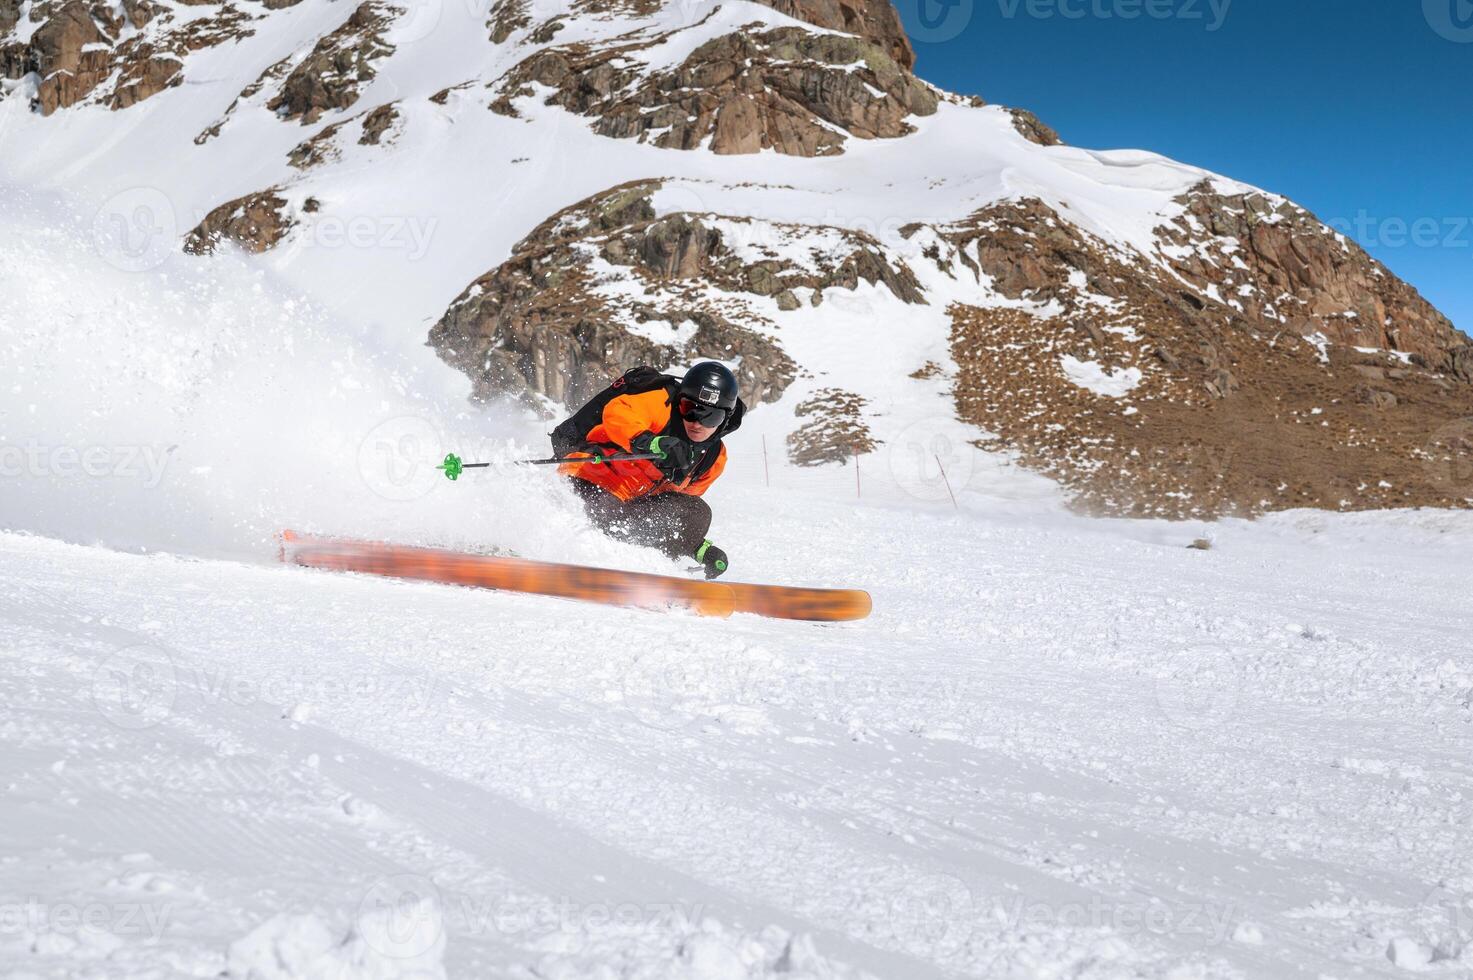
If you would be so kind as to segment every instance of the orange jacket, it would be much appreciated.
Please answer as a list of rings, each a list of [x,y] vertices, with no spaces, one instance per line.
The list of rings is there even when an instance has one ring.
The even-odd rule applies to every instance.
[[[593,483],[625,501],[663,493],[675,492],[699,496],[722,474],[726,460],[725,444],[718,444],[716,460],[704,473],[679,484],[669,481],[650,460],[589,464],[564,464],[558,468],[561,473]],[[594,445],[612,444],[627,452],[632,452],[631,441],[642,433],[661,435],[667,431],[684,437],[680,420],[676,417],[667,391],[659,389],[648,392],[614,397],[604,408],[601,421],[586,434],[585,441]]]

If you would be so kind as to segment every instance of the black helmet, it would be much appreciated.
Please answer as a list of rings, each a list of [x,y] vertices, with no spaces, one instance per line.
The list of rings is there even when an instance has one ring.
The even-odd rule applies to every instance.
[[[685,375],[679,387],[681,417],[712,427],[718,425],[728,417],[737,404],[739,392],[738,381],[732,372],[722,364],[712,361],[697,363]]]

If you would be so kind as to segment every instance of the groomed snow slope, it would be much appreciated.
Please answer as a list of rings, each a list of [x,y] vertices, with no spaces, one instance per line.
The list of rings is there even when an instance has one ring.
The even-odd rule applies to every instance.
[[[1473,736],[1467,515],[1294,516],[1216,527],[1212,551],[1187,550],[1199,526],[1085,521],[1062,513],[1052,487],[968,446],[942,405],[853,468],[762,467],[763,412],[733,440],[733,466],[711,497],[736,579],[869,588],[877,610],[866,622],[825,628],[736,617],[726,623],[274,566],[270,533],[280,525],[478,547],[511,547],[533,557],[676,571],[590,531],[546,472],[501,468],[446,483],[429,467],[446,447],[498,455],[545,449],[538,424],[512,411],[467,409],[458,377],[316,307],[269,271],[234,260],[123,274],[85,247],[90,230],[47,195],[10,195],[0,242],[4,523],[0,544],[0,750],[6,776],[0,834],[0,970],[60,977],[589,977],[1175,977],[1459,976],[1471,967]]]
[[[721,492],[722,529],[744,577],[861,584],[875,593],[871,621],[829,629],[738,617],[725,622],[284,568],[119,553],[12,534],[0,536],[5,821],[0,832],[0,967],[49,976],[435,977],[846,977],[1243,977],[1392,976],[1423,964],[1435,975],[1466,976],[1472,782],[1465,517],[1396,515],[1359,519],[1302,515],[1218,528],[1214,551],[1189,551],[1182,527],[999,516],[985,496],[968,495],[963,514],[855,502],[757,480]]]

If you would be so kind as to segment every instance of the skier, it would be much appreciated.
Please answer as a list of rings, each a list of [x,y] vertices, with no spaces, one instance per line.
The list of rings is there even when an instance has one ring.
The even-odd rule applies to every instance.
[[[711,507],[700,497],[722,473],[727,458],[722,438],[738,429],[745,411],[734,374],[720,363],[708,361],[694,365],[680,380],[650,367],[634,367],[550,433],[557,456],[601,456],[616,453],[651,454],[655,460],[566,463],[558,469],[568,478],[594,524],[612,537],[662,551],[672,558],[696,558],[709,580],[727,571],[728,555],[706,538],[712,519]]]

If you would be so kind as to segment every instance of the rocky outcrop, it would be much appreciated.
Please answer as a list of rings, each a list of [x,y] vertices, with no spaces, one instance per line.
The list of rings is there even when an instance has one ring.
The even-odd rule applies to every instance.
[[[304,126],[314,123],[326,112],[349,108],[356,102],[361,88],[376,76],[374,61],[392,54],[394,48],[383,40],[384,34],[393,19],[390,10],[375,0],[368,0],[358,6],[342,26],[320,39],[309,55],[293,68],[266,107],[286,120],[299,120]]]
[[[115,6],[71,0],[65,3],[39,4],[30,7],[29,18],[41,21],[28,42],[0,45],[0,74],[12,79],[33,73],[39,78],[32,108],[44,115],[94,98],[116,110],[127,108],[182,82],[184,59],[191,52],[249,36],[251,16],[227,3],[214,15],[177,22],[174,9],[145,0],[128,0]],[[18,24],[18,4],[0,4],[0,34]]]
[[[1020,134],[1030,141],[1038,145],[1048,147],[1064,145],[1058,133],[1044,123],[1031,111],[1013,108],[1008,110],[1012,118],[1014,126]]]
[[[890,0],[758,0],[782,13],[820,27],[857,35],[877,45],[902,69],[913,70],[915,55],[898,14]]]
[[[880,444],[873,439],[863,417],[863,411],[868,402],[863,396],[840,389],[824,388],[816,392],[795,407],[794,414],[804,423],[788,435],[786,442],[789,459],[796,465],[808,467],[834,463],[846,464],[853,457],[875,451]]]
[[[994,205],[951,227],[908,227],[910,236],[938,236],[928,253],[951,274],[975,280],[1009,302],[953,306],[952,352],[959,369],[954,395],[959,416],[998,436],[995,445],[1017,451],[1025,463],[1060,481],[1091,512],[1176,518],[1245,515],[1296,507],[1339,509],[1410,506],[1468,506],[1456,486],[1428,471],[1428,438],[1433,429],[1473,413],[1473,389],[1438,365],[1461,358],[1462,345],[1442,349],[1439,358],[1358,349],[1289,329],[1278,312],[1231,302],[1224,282],[1199,291],[1178,279],[1176,271],[1093,238],[1036,199]],[[1169,246],[1175,263],[1187,253]]]
[[[747,254],[736,219],[680,212],[657,216],[650,199],[661,183],[649,180],[613,188],[566,209],[546,220],[514,248],[511,258],[467,287],[431,331],[430,342],[444,359],[471,375],[477,398],[533,392],[572,406],[582,402],[631,363],[670,364],[705,357],[739,361],[744,396],[753,404],[779,397],[795,376],[796,366],[760,326],[764,322],[759,306],[790,289],[852,288],[861,280],[882,284],[915,301],[920,297],[912,272],[889,264],[872,239],[825,228],[832,252],[811,267]],[[767,235],[812,233],[812,229],[772,228]]]
[[[196,255],[211,255],[225,242],[229,241],[249,252],[258,253],[268,250],[281,241],[296,223],[279,188],[272,188],[227,202],[212,210],[186,238],[183,251]],[[309,197],[301,208],[310,214],[318,209],[317,202]]]
[[[1173,268],[1202,293],[1212,295],[1250,319],[1279,325],[1300,336],[1320,335],[1337,344],[1399,351],[1415,355],[1428,365],[1456,374],[1454,351],[1469,341],[1418,293],[1353,242],[1324,225],[1309,212],[1285,200],[1260,193],[1224,195],[1205,182],[1178,200],[1185,212],[1157,234],[1168,244],[1162,251]]]
[[[534,82],[555,90],[547,102],[595,119],[595,132],[614,138],[631,138],[665,148],[690,149],[707,146],[715,153],[752,153],[767,149],[801,157],[840,153],[847,134],[861,138],[894,138],[913,131],[907,117],[935,113],[937,93],[905,70],[874,43],[857,38],[782,28],[763,32],[724,35],[702,44],[673,71],[649,72],[637,59],[637,53],[649,43],[625,44],[592,51],[581,44],[539,51],[508,73],[491,108],[504,114],[515,114],[514,99],[532,95]]]
[[[50,114],[58,108],[72,105],[80,101],[106,79],[111,70],[112,55],[110,42],[94,20],[86,5],[79,0],[72,0],[53,14],[33,35],[30,42],[28,70],[40,76],[36,97],[37,107],[42,114]]]

